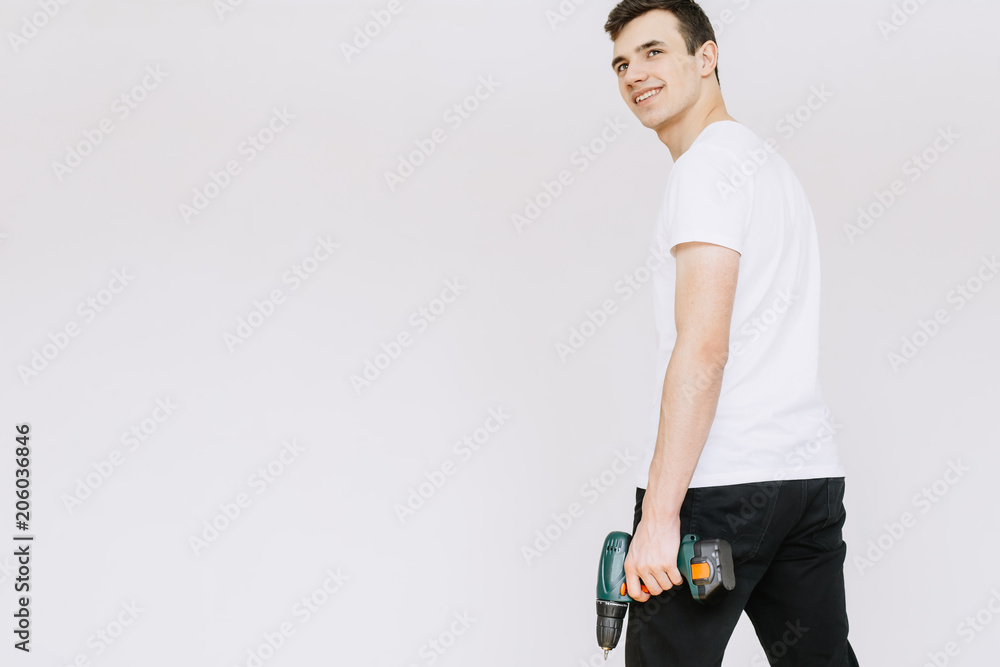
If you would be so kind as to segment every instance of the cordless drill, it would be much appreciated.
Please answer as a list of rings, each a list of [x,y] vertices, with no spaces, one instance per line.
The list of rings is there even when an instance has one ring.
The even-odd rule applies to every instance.
[[[677,557],[677,567],[687,582],[690,593],[697,602],[707,605],[717,605],[727,592],[735,588],[735,576],[731,548],[728,542],[722,539],[699,539],[698,535],[686,534],[681,541]],[[597,590],[597,638],[606,660],[609,651],[615,648],[620,638],[622,627],[628,604],[632,599],[627,592],[624,564],[631,538],[630,533],[615,531],[606,536],[602,550],[598,573]],[[642,591],[648,593],[646,586],[640,582]]]

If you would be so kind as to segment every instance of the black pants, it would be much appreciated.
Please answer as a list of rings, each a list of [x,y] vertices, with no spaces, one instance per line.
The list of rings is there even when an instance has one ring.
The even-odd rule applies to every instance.
[[[685,582],[641,603],[632,600],[629,606],[625,642],[625,667],[719,667],[722,663],[723,653],[742,612],[746,611],[771,665],[795,667],[850,667],[858,665],[848,634],[843,567],[847,550],[841,534],[846,516],[843,501],[845,480],[841,478],[786,480],[688,489],[680,511],[681,535],[693,533],[704,539],[723,538],[731,544],[737,585],[717,607],[704,606],[693,599]],[[637,488],[633,535],[640,520],[645,489]]]

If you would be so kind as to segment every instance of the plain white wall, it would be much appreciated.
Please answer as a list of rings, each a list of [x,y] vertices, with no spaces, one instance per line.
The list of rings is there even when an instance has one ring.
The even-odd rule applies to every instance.
[[[614,285],[643,262],[671,163],[668,150],[631,115],[618,93],[603,24],[614,2],[398,2],[399,12],[350,60],[342,50],[389,2],[246,1],[222,10],[219,2],[69,2],[46,18],[38,1],[5,1],[0,17],[6,44],[0,48],[0,285],[4,455],[0,459],[4,513],[13,515],[13,426],[28,422],[32,428],[33,651],[24,664],[254,665],[320,664],[422,665],[597,665],[593,588],[599,548],[607,531],[632,527],[634,466],[601,493],[586,488],[618,455],[639,448],[653,359],[650,287],[625,300]],[[990,567],[1000,543],[991,492],[998,469],[996,340],[1000,286],[982,262],[1000,251],[995,202],[998,152],[995,30],[1000,10],[990,2],[804,2],[707,0],[702,5],[717,27],[722,88],[730,113],[763,137],[773,137],[809,193],[820,236],[823,284],[821,378],[847,471],[847,587],[852,641],[862,664],[921,664],[950,647],[952,664],[981,665],[997,652],[1000,576]],[[576,354],[560,359],[559,345],[607,298],[619,308]],[[751,626],[742,619],[724,665],[765,664]],[[511,221],[565,169],[573,179],[526,229]],[[231,160],[240,168],[202,211],[186,222],[180,211]],[[276,289],[283,300],[232,351],[224,338]],[[530,563],[522,550],[575,502],[582,512]],[[431,136],[446,138],[393,190],[384,175]],[[350,381],[401,334],[410,342],[359,392]],[[900,195],[861,235],[845,230],[898,179]],[[268,127],[277,108],[291,115],[270,143],[251,160],[244,141]],[[944,320],[904,365],[889,362],[937,311]],[[403,522],[394,508],[436,473],[440,486]],[[14,613],[13,556],[0,557],[0,609]],[[623,128],[592,163],[577,153],[610,122]],[[476,450],[455,444],[486,425],[492,409],[510,415]],[[101,139],[70,173],[56,174],[68,148]],[[110,646],[96,632],[116,633],[123,603],[143,608]],[[299,286],[286,273],[316,251],[323,259]],[[459,125],[446,112],[478,89],[482,99]],[[935,162],[916,179],[907,162],[926,151]],[[789,135],[781,121],[796,112],[810,117]],[[115,101],[140,85],[127,118]],[[953,485],[940,480],[958,462],[969,469]],[[950,128],[957,138],[935,155],[935,137]],[[830,97],[805,113],[812,90],[825,88]],[[429,306],[438,314],[425,327],[411,316]],[[263,637],[289,630],[274,652]],[[449,280],[463,285],[438,309]],[[975,297],[959,300],[953,290],[968,283]],[[209,543],[205,521],[225,527]],[[937,481],[933,504],[918,498]],[[621,646],[606,664],[623,665]],[[87,299],[105,301],[89,316]],[[268,482],[256,470],[281,471]]]

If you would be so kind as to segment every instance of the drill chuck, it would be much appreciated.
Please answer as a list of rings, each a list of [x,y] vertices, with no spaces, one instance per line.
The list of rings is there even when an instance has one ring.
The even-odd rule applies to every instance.
[[[616,647],[620,639],[624,618],[627,612],[628,604],[624,602],[617,602],[598,599],[596,603],[597,607],[597,636],[599,647],[605,650],[605,659],[609,651]]]

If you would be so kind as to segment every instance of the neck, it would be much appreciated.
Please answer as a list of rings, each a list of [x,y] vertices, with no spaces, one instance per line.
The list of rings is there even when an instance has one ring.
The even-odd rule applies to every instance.
[[[729,115],[720,94],[707,99],[702,100],[681,117],[664,126],[657,129],[657,134],[661,142],[667,146],[671,153],[673,161],[676,162],[690,147],[705,128],[710,124],[718,121],[727,120],[735,121],[736,119]]]

